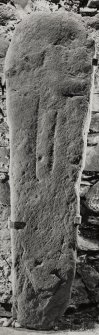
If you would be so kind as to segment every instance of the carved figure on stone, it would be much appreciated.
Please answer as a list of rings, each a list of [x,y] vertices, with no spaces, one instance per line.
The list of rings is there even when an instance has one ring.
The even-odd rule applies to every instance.
[[[23,327],[39,329],[49,329],[55,326],[69,305],[72,285],[75,274],[76,261],[77,231],[75,216],[79,217],[79,188],[81,173],[84,163],[84,154],[88,124],[89,107],[88,103],[90,94],[91,78],[91,62],[94,51],[93,41],[88,39],[81,17],[75,14],[62,13],[48,14],[40,13],[31,15],[17,26],[7,55],[5,68],[7,87],[7,109],[10,134],[10,146],[11,150],[10,167],[11,213],[11,222],[17,223],[11,229],[12,250],[13,306],[13,315]]]

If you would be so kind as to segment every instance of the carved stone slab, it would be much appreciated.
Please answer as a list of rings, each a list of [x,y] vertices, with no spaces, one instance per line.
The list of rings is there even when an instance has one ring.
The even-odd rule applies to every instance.
[[[11,222],[17,224],[12,224],[11,234],[12,240],[12,252],[13,266],[12,270],[13,286],[13,314],[21,325],[28,328],[43,329],[51,329],[68,307],[72,283],[75,273],[76,257],[77,227],[79,219],[79,188],[80,174],[84,161],[84,141],[86,137],[86,123],[88,125],[88,105],[90,94],[92,63],[92,59],[94,52],[94,43],[87,36],[81,17],[74,14],[60,12],[60,14],[33,14],[18,25],[11,43],[6,59],[7,99],[8,122],[10,130],[10,145],[11,149],[10,170],[11,204]],[[25,223],[22,230],[21,223]],[[77,225],[75,219],[77,215]]]

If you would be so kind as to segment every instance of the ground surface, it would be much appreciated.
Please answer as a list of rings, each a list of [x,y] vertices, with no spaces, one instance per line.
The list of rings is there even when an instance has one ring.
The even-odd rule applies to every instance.
[[[83,331],[82,330],[76,331],[44,331],[46,332],[40,331],[33,331],[27,330],[23,329],[25,330],[20,329],[16,330],[9,328],[6,329],[2,328],[0,330],[0,335],[38,335],[36,334],[41,335],[55,335],[53,334],[60,335],[98,335],[99,333],[99,328],[97,327],[94,329]]]

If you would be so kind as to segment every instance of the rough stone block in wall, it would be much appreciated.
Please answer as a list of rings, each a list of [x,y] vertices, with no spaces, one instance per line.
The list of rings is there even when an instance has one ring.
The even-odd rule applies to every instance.
[[[89,0],[88,3],[88,7],[93,8],[98,8],[99,10],[99,0]]]
[[[10,22],[14,20],[16,20],[16,12],[14,7],[9,3],[8,2],[7,6],[3,0],[1,4],[0,2],[0,25],[4,25],[2,26],[5,27],[9,21],[10,19]]]
[[[19,229],[11,229],[12,242],[13,274],[13,313],[23,327],[41,329],[49,329],[54,326],[57,321],[67,308],[69,301],[76,263],[76,242],[77,228],[74,224],[74,218],[79,212],[79,180],[84,157],[84,137],[88,115],[88,103],[90,94],[92,57],[94,52],[94,42],[88,38],[81,17],[75,14],[59,13],[47,15],[43,14],[33,14],[18,25],[11,43],[6,59],[5,69],[7,81],[7,108],[11,148],[10,171],[11,201],[11,222],[19,222]],[[23,221],[26,227],[20,229]]]

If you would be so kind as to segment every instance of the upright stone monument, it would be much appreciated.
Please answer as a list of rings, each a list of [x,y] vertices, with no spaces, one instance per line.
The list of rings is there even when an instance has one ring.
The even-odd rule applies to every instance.
[[[7,101],[8,121],[10,132],[10,146],[11,150],[10,167],[11,209],[11,219],[10,223],[12,247],[12,269],[13,291],[13,315],[23,327],[38,329],[49,329],[53,327],[68,307],[72,284],[75,273],[76,258],[77,226],[79,219],[79,189],[80,177],[84,162],[86,135],[88,129],[89,105],[92,65],[92,58],[94,51],[94,43],[88,36],[82,19],[79,15],[61,12],[47,15],[43,13],[33,14],[18,24],[7,55],[5,68],[7,85]]]

